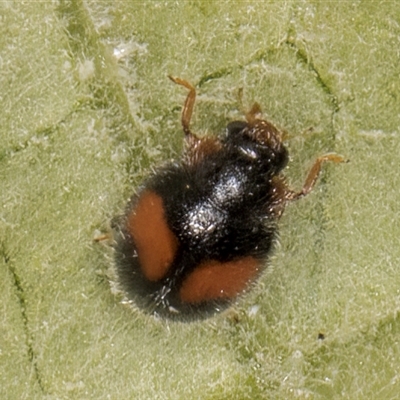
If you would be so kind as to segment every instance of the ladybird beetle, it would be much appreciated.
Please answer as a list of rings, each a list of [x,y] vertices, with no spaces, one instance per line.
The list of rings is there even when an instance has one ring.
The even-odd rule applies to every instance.
[[[188,94],[182,110],[181,121],[184,134],[185,148],[181,159],[162,166],[141,185],[128,204],[125,214],[116,224],[115,249],[115,268],[119,287],[126,295],[128,299],[146,310],[159,316],[187,320],[207,317],[227,307],[257,279],[265,268],[268,256],[277,238],[277,223],[287,203],[309,194],[317,179],[322,165],[325,161],[344,162],[343,158],[335,154],[326,154],[316,160],[308,175],[301,191],[297,192],[288,188],[282,173],[288,162],[288,152],[283,143],[283,134],[269,122],[260,118],[261,108],[256,102],[245,116],[245,121],[235,121],[228,123],[223,137],[212,136],[198,137],[189,127],[196,96],[195,88],[185,80],[169,76],[172,81],[188,89]]]

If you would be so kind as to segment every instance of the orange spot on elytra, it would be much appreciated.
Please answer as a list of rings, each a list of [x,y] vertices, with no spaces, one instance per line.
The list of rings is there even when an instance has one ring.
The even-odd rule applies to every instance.
[[[184,281],[180,289],[180,297],[183,302],[192,303],[198,303],[221,299],[227,299],[234,298],[244,290],[250,282],[254,280],[258,274],[260,265],[259,261],[252,257],[245,257],[240,259],[228,262],[220,262],[212,260],[199,265]]]
[[[165,216],[162,197],[151,191],[144,191],[140,197],[138,202],[135,207],[128,216],[127,228],[134,241],[142,271],[146,278],[151,281],[156,281],[161,279],[165,276],[173,261],[179,244],[177,238],[168,226]]]

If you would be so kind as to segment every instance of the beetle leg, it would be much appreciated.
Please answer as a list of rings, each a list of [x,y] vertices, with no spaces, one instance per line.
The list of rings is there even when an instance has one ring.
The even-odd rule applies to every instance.
[[[243,88],[239,88],[238,94],[239,108],[240,110],[245,116],[246,121],[250,124],[254,124],[255,121],[260,119],[259,116],[261,116],[262,112],[261,107],[257,102],[254,103],[250,110],[246,110],[243,104]]]
[[[291,190],[287,191],[285,196],[287,201],[296,200],[307,195],[313,188],[319,176],[323,162],[330,161],[335,163],[339,163],[346,162],[344,158],[336,154],[331,153],[318,157],[314,164],[310,170],[301,191],[297,192]]]
[[[189,127],[193,111],[195,101],[196,97],[196,91],[194,87],[190,83],[183,79],[169,75],[168,77],[175,83],[185,87],[190,91],[187,96],[183,107],[182,112],[181,120],[184,133],[186,137],[196,137],[191,131]]]
[[[248,123],[250,124],[254,124],[255,122],[256,121],[260,119],[260,118],[256,117],[259,116],[262,114],[261,106],[258,104],[260,103],[255,102],[250,110],[245,112],[245,117]]]

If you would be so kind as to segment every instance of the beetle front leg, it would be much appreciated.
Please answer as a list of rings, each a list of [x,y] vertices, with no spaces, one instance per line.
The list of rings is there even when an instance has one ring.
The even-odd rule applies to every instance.
[[[181,119],[183,130],[186,137],[191,137],[195,136],[191,131],[189,127],[192,115],[196,97],[196,91],[194,87],[190,83],[183,79],[169,75],[168,77],[175,83],[185,87],[190,91],[187,96],[183,107]]]
[[[321,169],[323,163],[327,161],[338,163],[347,162],[343,157],[336,154],[327,154],[322,156],[318,157],[314,164],[310,170],[301,191],[297,192],[291,190],[287,191],[286,196],[286,200],[289,201],[296,200],[307,195],[312,190],[315,185],[320,173]]]

